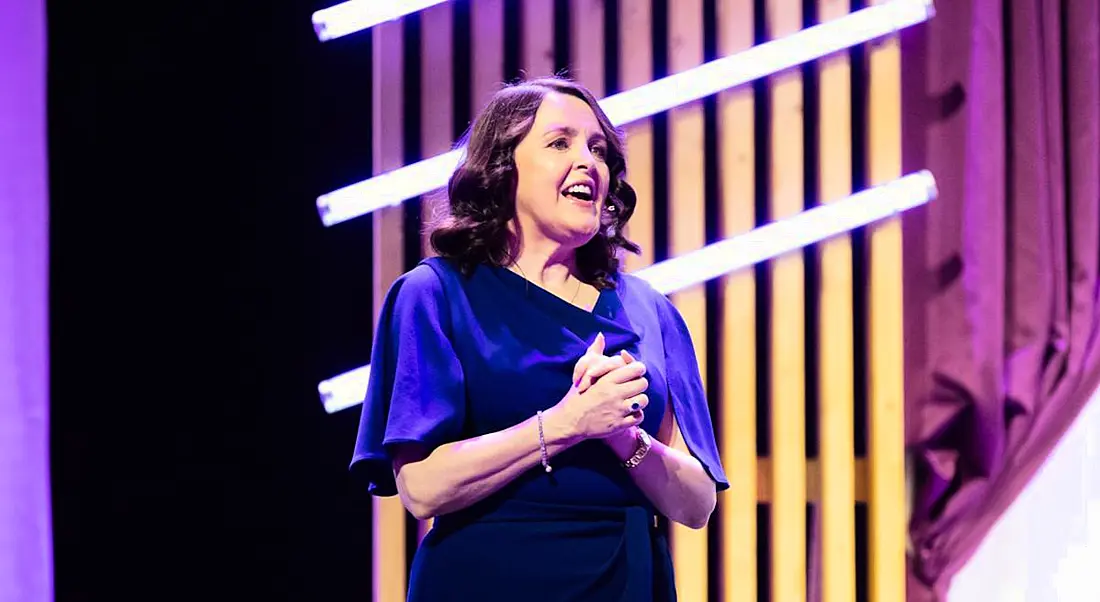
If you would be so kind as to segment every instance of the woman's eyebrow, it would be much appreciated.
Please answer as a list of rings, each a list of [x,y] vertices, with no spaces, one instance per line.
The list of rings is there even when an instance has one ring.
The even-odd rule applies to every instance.
[[[546,135],[552,135],[563,134],[570,137],[575,137],[578,133],[576,129],[570,126],[562,125],[551,125],[546,131]]]
[[[573,127],[565,125],[551,125],[546,131],[546,136],[562,134],[571,137],[575,137],[578,135],[578,131]],[[591,136],[591,140],[598,141],[606,141],[607,139],[605,135],[601,132],[596,132]]]

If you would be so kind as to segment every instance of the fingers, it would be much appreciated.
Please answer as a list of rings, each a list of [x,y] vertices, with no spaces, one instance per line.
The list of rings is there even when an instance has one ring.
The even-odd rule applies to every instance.
[[[581,379],[581,383],[578,386],[578,391],[583,392],[592,386],[597,381],[605,376],[606,374],[622,365],[622,360],[616,356],[612,358],[604,358],[603,361],[598,361],[588,369]]]
[[[592,364],[594,360],[602,358],[605,350],[606,340],[601,331],[587,349],[585,355],[580,358],[574,368],[572,378],[572,382],[583,392],[592,382],[582,383],[582,379],[585,373]]]
[[[597,358],[589,364],[585,374],[582,376],[583,386],[586,388],[613,370],[624,365],[622,358],[618,356],[611,357]]]
[[[605,338],[602,332],[599,332],[592,344],[589,347],[587,353],[589,353],[601,356],[604,354],[606,342]]]
[[[644,393],[648,388],[649,383],[647,379],[643,377],[637,378],[617,386],[617,394],[628,400]]]
[[[647,370],[644,362],[635,360],[630,363],[623,365],[615,369],[605,376],[605,378],[616,384],[622,384],[640,378],[645,375]]]
[[[619,354],[609,357],[603,356],[606,346],[606,339],[601,331],[596,337],[585,353],[575,366],[573,373],[573,383],[578,392],[583,393],[597,381],[613,373],[615,375],[609,379],[613,384],[622,384],[639,378],[646,373],[646,366],[624,349]],[[625,366],[631,366],[630,370],[622,371]],[[644,385],[641,390],[645,390]]]
[[[582,378],[585,374],[589,365],[595,356],[587,353],[581,357],[575,365],[572,377],[572,381],[575,386],[579,386]]]
[[[645,409],[648,405],[649,401],[647,394],[642,393],[625,400],[625,404],[627,408],[627,412],[634,412]]]

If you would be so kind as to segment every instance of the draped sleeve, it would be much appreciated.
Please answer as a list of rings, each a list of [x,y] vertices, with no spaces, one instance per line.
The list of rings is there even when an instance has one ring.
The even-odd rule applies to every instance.
[[[715,483],[718,491],[727,489],[729,484],[721,463],[706,395],[703,385],[694,346],[686,323],[676,307],[664,295],[658,295],[658,309],[664,346],[668,385],[671,403],[677,423],[684,441],[692,455],[698,460]]]
[[[430,450],[442,444],[459,438],[465,415],[465,386],[462,368],[451,339],[449,308],[439,276],[427,264],[421,264],[398,279],[388,292],[384,300],[372,348],[370,374],[351,465],[352,474],[372,495],[391,496],[397,493],[392,464],[393,446],[399,443],[416,442]]]

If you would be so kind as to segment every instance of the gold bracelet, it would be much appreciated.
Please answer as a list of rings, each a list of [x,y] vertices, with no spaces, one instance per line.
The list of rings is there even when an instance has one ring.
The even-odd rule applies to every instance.
[[[639,426],[637,435],[638,445],[632,456],[623,463],[624,467],[629,470],[638,466],[643,460],[649,452],[652,446],[652,441],[650,435]]]

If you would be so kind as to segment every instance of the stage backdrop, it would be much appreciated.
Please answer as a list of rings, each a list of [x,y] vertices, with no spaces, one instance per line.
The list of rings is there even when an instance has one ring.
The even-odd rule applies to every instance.
[[[47,206],[45,96],[45,36],[44,7],[41,0],[4,0],[0,5],[0,602],[39,602],[52,600],[52,564],[49,489],[48,435],[47,276]]]

